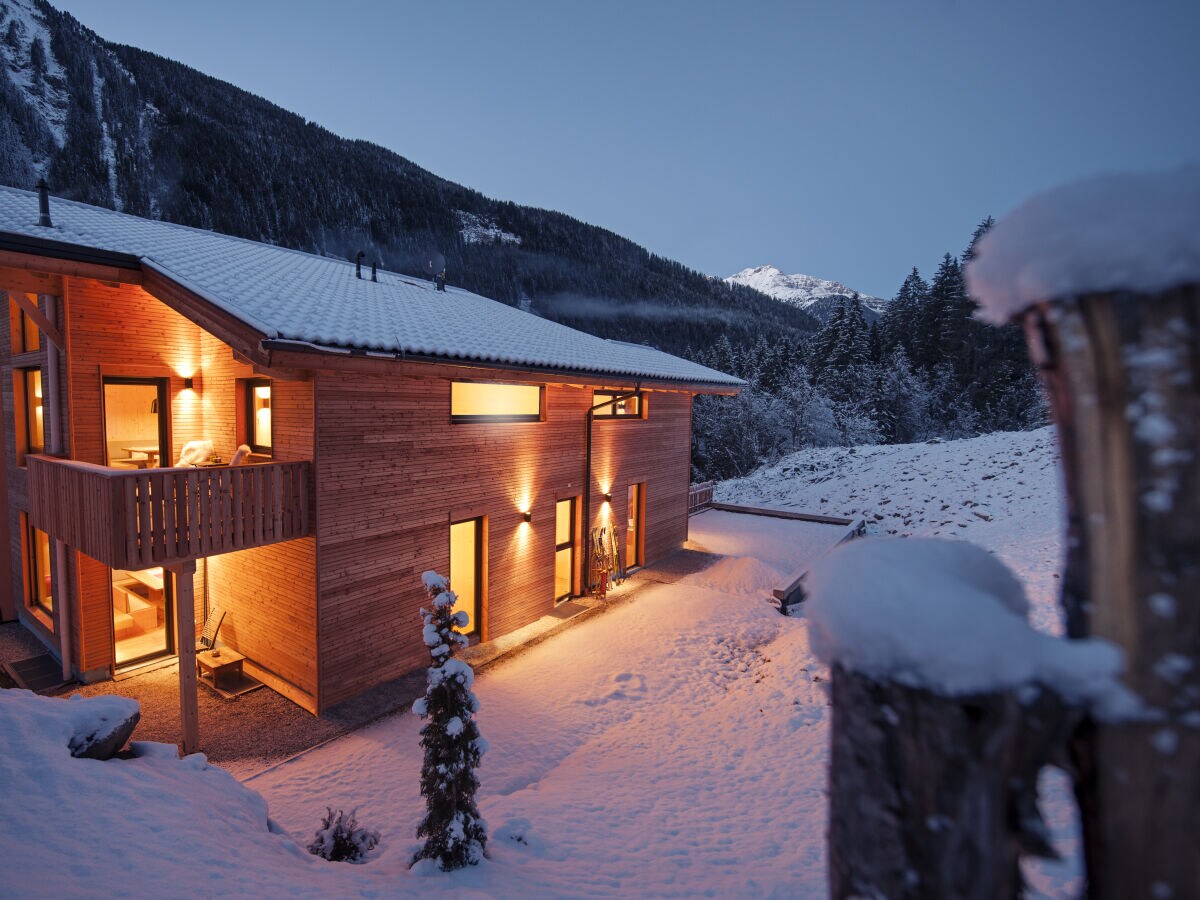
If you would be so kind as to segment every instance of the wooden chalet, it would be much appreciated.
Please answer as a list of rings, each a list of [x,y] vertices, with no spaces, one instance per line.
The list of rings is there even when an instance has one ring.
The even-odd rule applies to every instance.
[[[686,541],[692,404],[696,393],[737,393],[740,380],[649,348],[597,338],[473,294],[386,272],[373,276],[350,263],[133,216],[11,188],[0,188],[0,287],[9,299],[0,342],[4,507],[0,531],[11,552],[0,556],[0,620],[18,619],[62,660],[64,677],[95,681],[156,659],[178,655],[186,746],[196,742],[194,641],[211,607],[226,611],[219,642],[245,657],[245,671],[315,714],[426,663],[416,612],[423,599],[419,575],[430,568],[448,574],[479,640],[487,641],[529,624],[585,588],[588,537],[593,526],[616,527],[623,565],[631,568],[669,553]],[[175,466],[186,449],[195,465]],[[229,465],[243,444],[251,454]]]

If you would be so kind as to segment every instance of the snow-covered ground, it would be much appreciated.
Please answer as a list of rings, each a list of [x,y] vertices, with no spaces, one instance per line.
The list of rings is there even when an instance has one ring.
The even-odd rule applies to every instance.
[[[0,699],[0,846],[21,846],[23,867],[3,867],[0,894],[191,896],[199,891],[261,896],[407,896],[442,890],[473,897],[589,896],[825,897],[825,791],[829,713],[824,670],[810,652],[806,620],[781,617],[760,598],[791,565],[776,520],[709,512],[694,519],[694,545],[726,556],[705,570],[672,584],[647,584],[636,598],[488,670],[476,681],[480,729],[491,745],[481,769],[480,807],[490,826],[489,861],[453,874],[417,874],[407,869],[422,806],[418,791],[420,721],[408,714],[392,717],[256,776],[245,788],[195,757],[100,763],[70,759],[53,715]],[[774,469],[719,489],[719,498],[845,515],[866,514],[884,530],[908,534],[954,533],[984,545],[1036,586],[1029,593],[1043,625],[1053,624],[1053,579],[1060,553],[1058,485],[1050,430],[953,443],[798,454]],[[302,852],[327,806],[357,808],[359,823],[382,832],[382,843],[365,865],[323,862]],[[1078,890],[1078,862],[1034,870],[1038,890],[1059,897]],[[1050,824],[1071,849],[1071,818],[1062,779],[1048,779]],[[268,833],[262,796],[285,835]]]
[[[1062,631],[1057,605],[1062,558],[1063,509],[1056,439],[1052,426],[1029,432],[992,434],[970,440],[902,445],[812,449],[795,453],[748,476],[716,485],[716,501],[864,518],[872,532],[882,535],[955,537],[976,543],[997,554],[1022,580],[1033,605],[1032,620],[1036,627],[1055,633]]]

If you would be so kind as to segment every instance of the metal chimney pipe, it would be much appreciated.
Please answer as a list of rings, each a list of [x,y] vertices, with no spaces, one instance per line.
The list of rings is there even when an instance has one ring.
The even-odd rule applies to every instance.
[[[371,282],[377,282],[378,280],[377,275],[378,261],[373,261],[371,268]]]
[[[360,250],[357,254],[355,259],[356,269],[356,278],[361,279],[362,277],[361,265],[362,261],[365,256],[365,252]]]
[[[44,227],[52,227],[52,222],[50,217],[48,187],[46,180],[44,178],[40,178],[36,186],[38,194],[39,208],[39,218],[38,225]]]

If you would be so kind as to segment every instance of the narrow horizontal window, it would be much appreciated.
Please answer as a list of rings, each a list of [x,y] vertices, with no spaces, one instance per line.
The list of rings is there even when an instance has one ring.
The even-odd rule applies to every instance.
[[[524,422],[541,420],[543,392],[540,385],[463,382],[451,383],[451,417],[453,422]]]
[[[618,397],[622,397],[622,393],[602,392],[593,392],[593,407],[607,402],[608,405],[595,409],[594,416],[598,418],[644,418],[644,413],[643,395],[639,393],[611,402]]]

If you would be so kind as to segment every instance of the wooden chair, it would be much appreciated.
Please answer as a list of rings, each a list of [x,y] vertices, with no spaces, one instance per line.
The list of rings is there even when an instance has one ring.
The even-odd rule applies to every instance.
[[[203,652],[214,648],[218,633],[226,613],[220,606],[213,605],[210,609],[197,645],[197,651]]]

